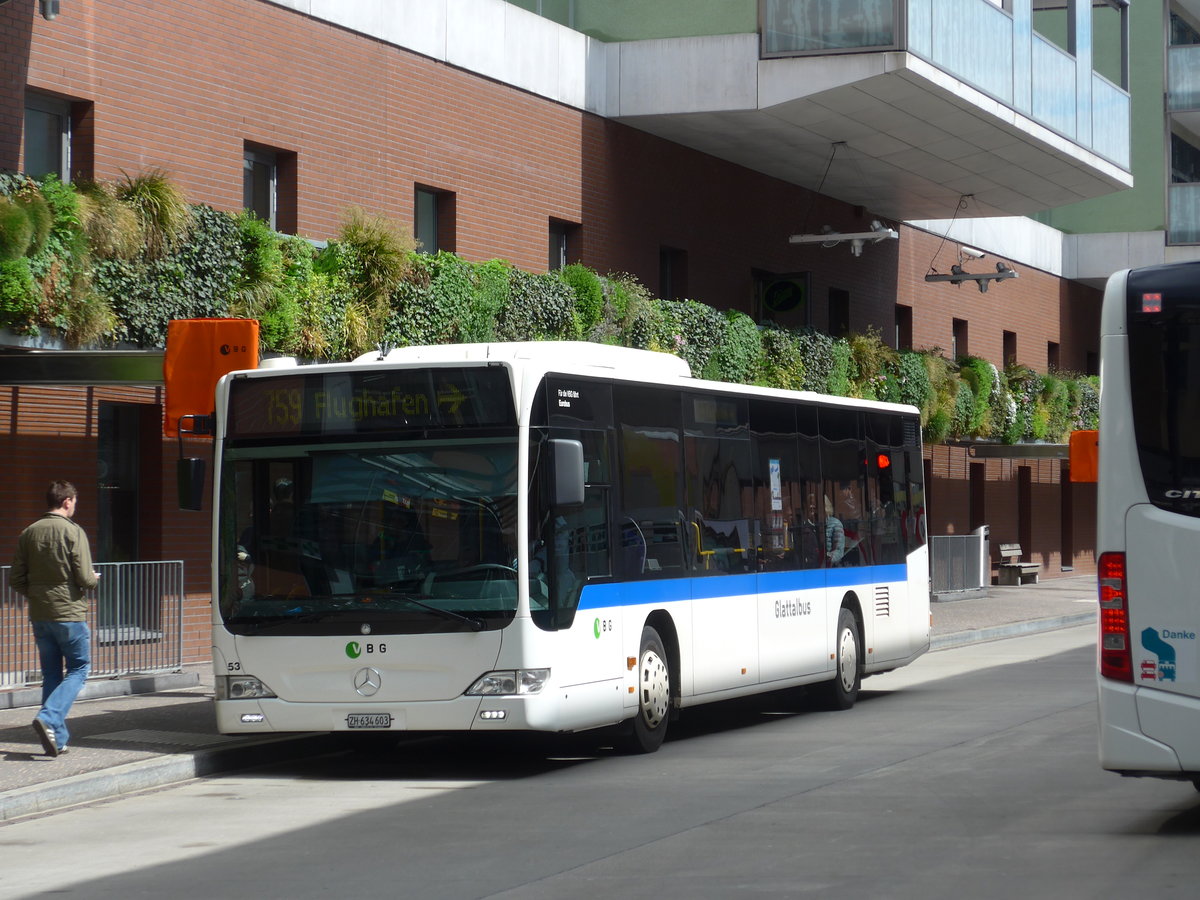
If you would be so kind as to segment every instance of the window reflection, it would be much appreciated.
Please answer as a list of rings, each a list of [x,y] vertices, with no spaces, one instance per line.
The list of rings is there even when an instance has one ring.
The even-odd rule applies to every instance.
[[[896,41],[896,0],[767,0],[765,5],[764,38],[764,51],[769,54],[824,52],[894,46]]]

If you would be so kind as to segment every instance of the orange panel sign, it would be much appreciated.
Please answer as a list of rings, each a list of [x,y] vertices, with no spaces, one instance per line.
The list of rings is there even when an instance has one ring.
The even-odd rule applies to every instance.
[[[1080,430],[1071,433],[1069,441],[1069,462],[1070,482],[1075,483],[1096,483],[1098,475],[1098,430]]]
[[[221,377],[231,371],[258,368],[259,322],[251,319],[211,318],[169,321],[164,362],[165,403],[164,434],[172,438],[178,435],[179,417],[189,415],[209,415],[215,411],[215,386]]]

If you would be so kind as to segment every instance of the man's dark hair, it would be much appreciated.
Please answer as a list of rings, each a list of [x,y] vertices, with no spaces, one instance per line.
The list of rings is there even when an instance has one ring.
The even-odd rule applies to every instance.
[[[61,480],[56,480],[50,484],[46,492],[47,508],[51,510],[61,509],[66,500],[77,497],[77,491],[75,487],[72,483]]]

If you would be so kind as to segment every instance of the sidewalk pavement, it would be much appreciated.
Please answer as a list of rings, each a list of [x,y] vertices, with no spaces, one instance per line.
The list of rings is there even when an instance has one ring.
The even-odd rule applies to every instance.
[[[76,804],[96,801],[206,775],[237,770],[345,746],[333,735],[254,737],[217,734],[212,703],[213,675],[210,664],[163,675],[138,675],[120,679],[90,681],[68,717],[71,733],[70,753],[54,758],[45,756],[30,724],[40,702],[40,689],[0,692],[0,822]],[[985,596],[941,600],[932,604],[933,624],[931,651],[1093,622],[1096,618],[1095,576],[1070,576],[1017,587],[991,586]]]

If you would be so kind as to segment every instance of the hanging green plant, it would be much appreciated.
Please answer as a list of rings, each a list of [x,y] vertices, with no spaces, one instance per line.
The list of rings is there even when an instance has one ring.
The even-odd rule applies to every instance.
[[[191,210],[184,195],[171,181],[167,173],[160,169],[152,169],[134,176],[122,172],[122,179],[114,188],[115,197],[132,209],[141,226],[143,250],[149,258],[156,258],[180,245],[188,235],[192,225]]]

